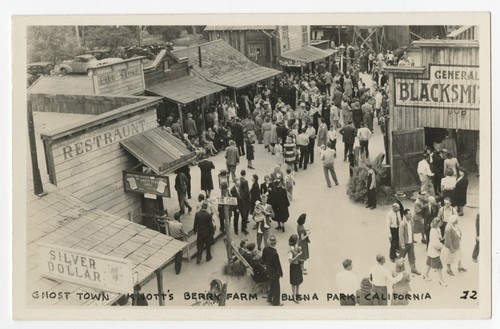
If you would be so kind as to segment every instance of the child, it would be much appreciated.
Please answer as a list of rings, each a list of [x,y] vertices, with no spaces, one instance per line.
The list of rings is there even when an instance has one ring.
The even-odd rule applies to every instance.
[[[295,184],[295,183],[292,171],[289,167],[286,171],[287,175],[285,177],[285,187],[289,201],[291,202],[293,198],[293,188]]]
[[[269,228],[269,226],[266,220],[266,219],[261,202],[257,200],[255,203],[253,218],[257,225],[257,233],[259,234],[263,234],[263,230]]]
[[[277,144],[274,146],[274,150],[277,161],[277,164],[281,166],[284,163],[283,150],[281,137],[277,139]]]

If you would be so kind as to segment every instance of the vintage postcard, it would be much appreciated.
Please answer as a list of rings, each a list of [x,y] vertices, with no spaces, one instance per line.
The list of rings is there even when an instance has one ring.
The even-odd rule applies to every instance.
[[[488,13],[413,13],[343,14],[219,15],[13,16],[13,246],[13,315],[15,319],[124,319],[155,320],[210,319],[489,319],[492,300],[490,18]]]

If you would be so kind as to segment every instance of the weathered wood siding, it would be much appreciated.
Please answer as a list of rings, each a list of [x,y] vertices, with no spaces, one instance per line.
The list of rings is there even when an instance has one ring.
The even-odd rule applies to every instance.
[[[140,59],[136,60],[132,60],[121,62],[115,64],[94,69],[94,73],[93,77],[96,94],[130,95],[137,94],[143,94],[145,87],[145,83],[143,71],[143,66]]]
[[[300,25],[289,25],[288,28],[288,34],[290,47],[290,51],[292,51],[300,49],[304,46],[307,44],[303,44],[303,39],[302,35],[303,33],[302,26]]]
[[[116,97],[75,95],[60,95],[38,94],[32,94],[28,96],[28,101],[31,103],[33,111],[44,112],[50,112],[76,114],[99,115],[120,107],[135,103],[138,99],[131,97]]]
[[[179,62],[172,58],[167,55],[155,69],[151,69],[144,72],[146,86],[149,86],[165,81],[173,80],[179,78],[184,77],[189,75],[189,65],[188,61],[183,61]],[[165,68],[168,68],[167,72],[165,72]]]
[[[425,69],[423,73],[407,72],[398,72],[396,67],[390,71],[391,124],[392,130],[407,130],[422,127],[434,127],[471,130],[479,130],[480,124],[480,112],[477,106],[467,104],[447,105],[430,107],[418,106],[402,106],[396,104],[396,82],[413,81],[420,79],[429,79],[430,64],[450,66],[450,70],[454,70],[462,68],[466,71],[468,67],[474,67],[479,65],[479,47],[441,47],[438,46],[434,47],[421,47],[422,65]],[[474,96],[479,97],[480,88]],[[467,84],[466,82],[456,80],[459,82]]]
[[[142,112],[137,112],[130,116],[93,127],[86,132],[63,137],[46,144],[51,149],[53,168],[57,186],[85,202],[89,202],[98,208],[128,219],[129,213],[133,212],[135,221],[141,221],[141,210],[140,195],[136,193],[125,193],[123,189],[122,170],[129,169],[138,164],[137,160],[120,147],[120,141],[126,138],[143,132],[157,126],[155,108],[149,108]]]

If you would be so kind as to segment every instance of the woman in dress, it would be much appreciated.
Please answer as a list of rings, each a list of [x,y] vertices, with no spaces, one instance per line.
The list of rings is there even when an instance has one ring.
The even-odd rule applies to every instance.
[[[450,168],[453,170],[453,174],[456,178],[457,176],[457,169],[460,165],[456,157],[453,156],[451,152],[447,151],[446,149],[442,149],[442,150],[446,155],[446,157],[444,161],[444,167],[443,171],[445,176],[448,168]]]
[[[466,270],[461,263],[462,257],[461,244],[461,240],[462,234],[458,226],[458,215],[451,215],[449,219],[448,224],[445,229],[444,238],[444,247],[442,256],[442,260],[447,266],[447,273],[451,276],[455,276],[450,266],[458,261],[458,272],[466,272]]]
[[[290,284],[292,285],[292,289],[293,299],[295,303],[299,303],[298,298],[299,300],[299,289],[300,285],[303,281],[303,277],[300,264],[300,260],[302,253],[300,247],[297,243],[298,241],[298,237],[295,233],[289,237],[289,247],[288,258],[290,265]]]
[[[287,174],[285,176],[285,187],[287,194],[289,202],[291,202],[293,199],[293,189],[295,185],[295,183],[293,171],[289,168],[287,168],[286,171]]]
[[[252,162],[254,159],[254,145],[252,145],[256,142],[253,139],[253,135],[250,131],[246,136],[245,141],[247,153],[246,151],[246,157],[248,162],[248,166],[246,166],[250,169],[255,169],[253,166]]]
[[[276,159],[276,163],[281,167],[284,162],[284,159],[282,142],[281,138],[277,138],[277,142],[275,146],[274,147],[274,152]]]
[[[303,274],[307,275],[307,271],[304,264],[307,259],[308,261],[309,255],[309,248],[308,246],[310,242],[309,236],[310,232],[304,228],[304,225],[306,221],[306,214],[304,213],[299,216],[299,217],[297,221],[298,226],[297,227],[297,232],[299,239],[299,247],[300,245],[302,251],[301,262],[301,267]]]
[[[410,275],[405,269],[405,259],[397,259],[394,271],[392,272],[392,276],[395,277],[399,275],[399,274],[403,274],[403,278],[399,281],[393,284],[393,294],[398,295],[404,295],[408,294],[411,290],[410,283],[409,285],[410,279]],[[401,299],[397,298],[393,298],[391,305],[408,305],[408,299],[404,298]]]
[[[455,190],[456,184],[456,176],[455,176],[453,171],[451,168],[447,168],[445,172],[445,177],[441,179],[441,187],[442,195],[443,199],[447,197],[454,201]],[[452,201],[452,206],[455,206],[453,202]]]
[[[276,180],[272,189],[269,195],[269,203],[272,207],[274,211],[275,215],[274,220],[278,223],[277,230],[281,229],[284,233],[285,231],[284,223],[288,220],[289,216],[289,212],[288,208],[290,204],[287,196],[286,191],[283,187],[281,180]]]
[[[271,151],[269,147],[270,143],[271,135],[271,125],[270,118],[268,117],[266,117],[265,121],[262,125],[263,141],[265,148],[268,149],[269,153]]]
[[[454,197],[452,199],[454,204],[457,208],[457,212],[460,217],[464,215],[463,211],[463,207],[467,204],[467,193],[468,183],[467,172],[465,168],[459,167],[458,173],[459,175],[456,182],[455,191]]]
[[[441,233],[439,227],[440,219],[436,217],[432,220],[431,224],[431,228],[429,236],[429,242],[427,250],[427,268],[422,278],[426,281],[432,281],[429,277],[429,273],[431,268],[438,272],[439,280],[439,284],[443,286],[448,286],[444,281],[442,274],[442,269],[443,267],[440,256],[442,250],[444,246],[441,242]]]
[[[353,95],[353,84],[350,73],[348,72],[347,72],[344,78],[343,84],[344,94],[345,94],[350,97],[354,96]]]
[[[276,130],[277,126],[275,121],[273,120],[271,124],[270,139],[270,148],[273,156],[275,154],[275,150],[274,148],[277,143],[278,139],[277,133]]]
[[[284,151],[284,160],[287,166],[287,169],[291,169],[292,170],[297,171],[295,167],[296,167],[296,160],[295,162],[296,156],[296,146],[294,142],[293,144],[293,139],[291,136],[287,136],[286,141],[286,142],[283,147]]]

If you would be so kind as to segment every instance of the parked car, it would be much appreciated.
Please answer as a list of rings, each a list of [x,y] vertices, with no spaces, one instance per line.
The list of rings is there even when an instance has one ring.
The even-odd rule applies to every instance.
[[[27,73],[36,76],[40,74],[42,75],[49,74],[50,74],[50,72],[54,67],[53,63],[51,62],[35,62],[33,63],[29,63],[27,66]]]
[[[110,50],[106,49],[96,49],[92,50],[86,51],[86,54],[91,55],[92,55],[98,60],[100,60],[105,59],[110,57]]]
[[[74,58],[76,59],[63,61],[64,62],[56,67],[56,72],[64,75],[69,73],[78,74],[88,74],[90,68],[92,68],[108,64],[122,61],[122,58],[107,58],[102,60],[98,60],[92,55],[85,54],[87,55],[79,55]]]

